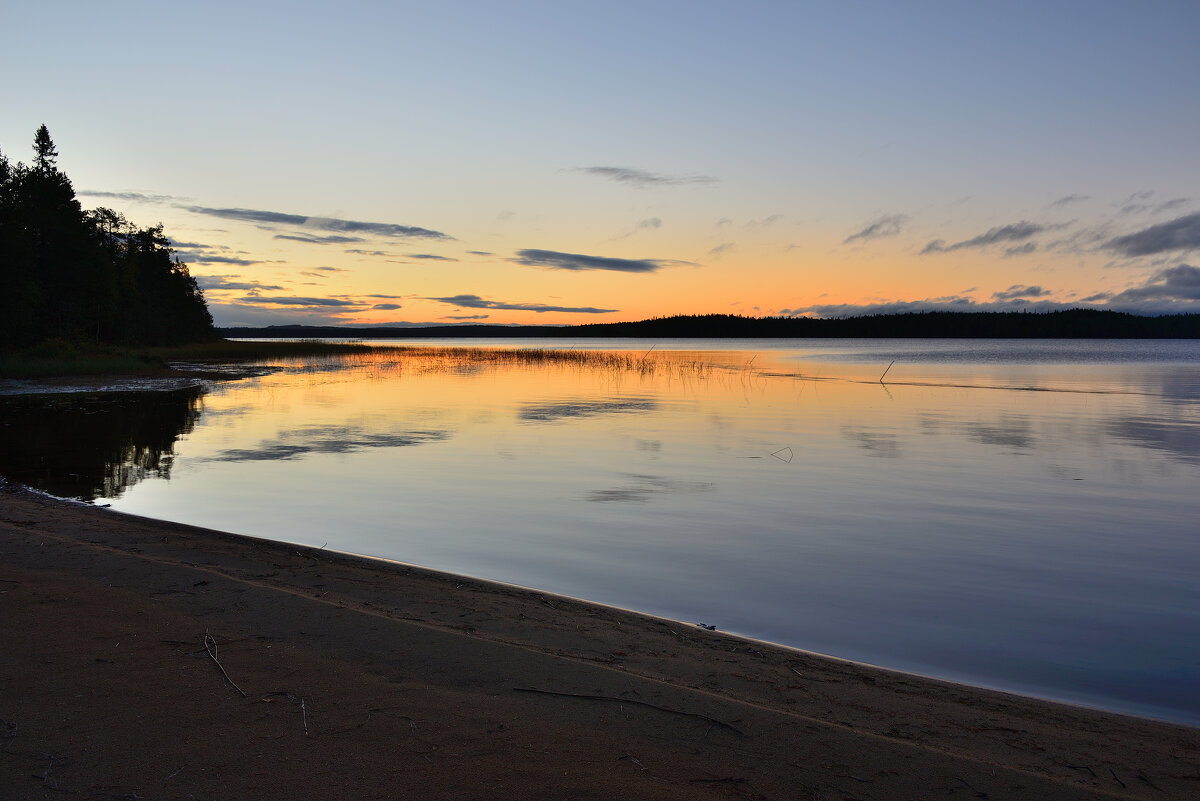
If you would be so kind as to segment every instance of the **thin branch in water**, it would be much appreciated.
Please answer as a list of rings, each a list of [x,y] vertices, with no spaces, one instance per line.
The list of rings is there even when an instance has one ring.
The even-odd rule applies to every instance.
[[[884,383],[883,379],[890,370],[896,361],[893,359],[880,377],[878,381],[882,384]]]

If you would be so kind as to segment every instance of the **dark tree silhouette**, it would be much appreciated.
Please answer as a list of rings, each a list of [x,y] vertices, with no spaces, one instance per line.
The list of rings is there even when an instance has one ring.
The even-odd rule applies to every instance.
[[[35,135],[33,165],[12,164],[0,153],[0,288],[0,348],[27,345],[51,339],[82,340],[118,344],[174,344],[216,337],[202,292],[184,264],[175,258],[161,225],[141,230],[110,209],[83,212],[69,179],[57,167],[58,152],[46,126],[40,126]]]

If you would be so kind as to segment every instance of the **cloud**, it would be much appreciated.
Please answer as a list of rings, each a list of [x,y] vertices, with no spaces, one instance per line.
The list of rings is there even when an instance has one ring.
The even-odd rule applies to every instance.
[[[1054,208],[1060,208],[1071,204],[1085,201],[1089,199],[1089,195],[1074,194],[1070,194],[1059,198],[1049,204],[1049,207]]]
[[[431,297],[425,299],[459,307],[466,308],[509,310],[531,311],[538,313],[553,312],[599,314],[611,313],[620,310],[589,307],[567,307],[530,303],[513,303],[485,300],[477,295],[458,295],[450,297]]]
[[[402,308],[402,304],[390,303],[383,303],[379,304],[374,304],[371,308],[374,310],[397,310]]]
[[[195,276],[198,285],[205,290],[277,291],[281,291],[285,288],[281,286],[262,284],[258,282],[232,281],[227,279],[238,277],[232,276],[213,275],[215,276]]]
[[[348,249],[343,252],[348,254],[355,255],[379,257],[386,257],[396,255],[385,251],[356,249]]]
[[[1118,305],[1127,301],[1200,301],[1200,268],[1184,264],[1157,271],[1143,286],[1125,290],[1112,298],[1111,305]]]
[[[847,237],[842,244],[850,244],[856,241],[865,241],[898,235],[902,230],[904,224],[908,221],[908,216],[901,214],[882,216],[868,223],[859,231]]]
[[[489,319],[491,315],[483,314],[478,315],[446,315],[444,319],[457,320],[480,320]]]
[[[719,259],[728,253],[736,250],[736,244],[731,242],[725,242],[713,248],[706,254],[708,258]]]
[[[1004,256],[1006,258],[1030,254],[1037,251],[1038,247],[1036,243],[1032,242],[1027,242],[1020,245],[1013,246],[1005,249]]]
[[[635,260],[584,255],[537,249],[519,250],[512,262],[523,265],[573,271],[598,270],[637,273],[646,273],[655,272],[665,266],[683,263],[664,260],[644,259]]]
[[[423,260],[428,260],[452,262],[457,262],[459,259],[434,254],[418,253],[412,253],[403,255],[408,258]]]
[[[947,246],[943,240],[933,240],[926,245],[921,254],[948,252],[969,248],[983,248],[994,244],[1006,242],[1019,242],[1050,229],[1050,227],[1026,221],[1022,221],[1013,224],[991,228],[986,232],[970,239]]]
[[[662,219],[657,217],[652,217],[640,221],[636,224],[635,228],[639,230],[648,229],[659,229],[662,225]]]
[[[313,244],[345,244],[366,241],[361,237],[346,236],[340,235],[318,236],[297,235],[277,234],[272,238],[282,240],[289,240]]]
[[[105,198],[145,203],[166,203],[178,201],[183,199],[174,196],[128,192],[112,192],[88,190],[80,190],[75,193],[80,196]]]
[[[1140,191],[1132,194],[1121,204],[1120,211],[1124,214],[1133,214],[1143,212],[1148,210],[1152,207],[1147,201],[1154,195],[1154,191]]]
[[[1191,198],[1175,198],[1170,200],[1162,202],[1153,208],[1152,213],[1157,214],[1167,211],[1173,210],[1191,203]]]
[[[483,256],[493,256],[495,253],[490,252],[474,250],[470,250],[466,252],[472,255]]]
[[[1006,290],[996,292],[991,296],[998,301],[1008,301],[1015,300],[1019,298],[1033,298],[1046,296],[1052,293],[1039,286],[1013,285]]]
[[[769,228],[784,219],[783,215],[779,214],[772,214],[760,220],[751,220],[746,223],[744,227],[748,230],[753,230],[759,228]]]
[[[198,214],[255,223],[289,226],[346,233],[362,233],[385,237],[405,239],[420,238],[443,240],[453,239],[447,234],[434,230],[411,226],[388,223],[366,222],[333,218],[314,217],[269,211],[234,208],[221,209],[197,206],[182,206],[185,210]]]
[[[359,307],[363,306],[362,302],[333,298],[300,297],[270,296],[249,295],[239,299],[242,303],[270,305],[313,307]]]
[[[706,184],[717,183],[718,179],[714,177],[701,175],[671,176],[632,168],[605,166],[575,168],[578,171],[606,178],[621,183],[629,184],[639,188],[644,188],[654,186],[668,186],[688,184]]]
[[[982,303],[965,296],[947,296],[913,301],[889,301],[867,304],[820,304],[780,310],[782,316],[812,315],[827,318],[935,312],[1006,312],[1018,310],[1037,311],[1052,311],[1079,307],[1078,303],[1070,304],[1047,300],[1031,301],[1021,297]]]
[[[1200,312],[1200,268],[1185,264],[1156,271],[1143,285],[1127,289],[1119,293],[1098,292],[1070,303],[1045,299],[1051,292],[1039,286],[1012,285],[1009,289],[993,293],[991,302],[980,302],[962,295],[911,301],[890,301],[871,304],[820,304],[779,311],[782,316],[850,317],[868,315],[916,313],[939,311],[958,312],[1053,311],[1081,308],[1103,309],[1150,315]]]
[[[1148,227],[1140,231],[1113,239],[1106,243],[1105,247],[1128,257],[1146,256],[1173,251],[1184,251],[1200,248],[1200,213],[1193,213],[1162,223]]]
[[[183,251],[177,250],[175,255],[181,261],[190,265],[205,264],[224,264],[240,266],[247,266],[260,263],[260,260],[249,259],[233,256],[225,256],[209,252],[195,251]]]

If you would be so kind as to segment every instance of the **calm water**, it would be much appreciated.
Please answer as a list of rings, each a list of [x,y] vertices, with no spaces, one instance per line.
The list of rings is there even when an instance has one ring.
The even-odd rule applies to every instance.
[[[1200,725],[1200,342],[897,341],[754,341],[604,342],[452,341],[339,362],[282,365],[270,374],[204,388],[77,395],[0,397],[0,473],[63,494],[100,499],[120,510],[270,538],[400,560],[624,606],[850,659]],[[575,348],[570,361],[514,358],[513,347]],[[474,354],[444,350],[450,346],[480,346]]]

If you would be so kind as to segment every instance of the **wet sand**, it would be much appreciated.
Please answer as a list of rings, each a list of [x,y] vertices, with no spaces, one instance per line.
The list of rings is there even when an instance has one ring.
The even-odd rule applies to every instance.
[[[41,496],[8,486],[0,495],[0,799],[505,799],[940,799],[1200,798],[1200,730],[940,682],[753,642],[683,624],[459,576],[156,521]]]

